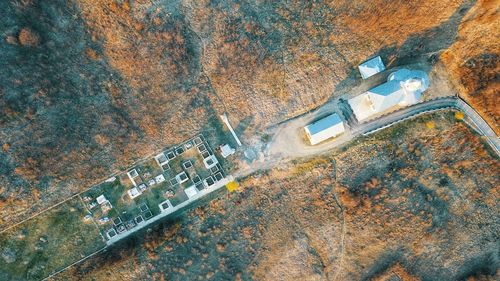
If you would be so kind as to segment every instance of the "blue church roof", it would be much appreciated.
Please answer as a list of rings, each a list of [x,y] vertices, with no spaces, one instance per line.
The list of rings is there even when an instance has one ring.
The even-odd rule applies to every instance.
[[[368,92],[371,92],[379,95],[386,96],[391,94],[400,90],[401,88],[399,81],[388,81],[388,82],[381,84],[369,90]]]

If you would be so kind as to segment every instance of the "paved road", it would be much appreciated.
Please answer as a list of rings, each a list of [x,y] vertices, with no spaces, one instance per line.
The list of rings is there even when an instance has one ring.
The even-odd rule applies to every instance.
[[[465,120],[472,124],[476,126],[476,130],[482,135],[496,153],[500,156],[500,140],[493,129],[489,125],[471,106],[461,99],[456,99],[456,108],[463,112],[467,119]]]
[[[416,116],[438,110],[450,108],[454,108],[463,112],[468,122],[484,137],[496,152],[500,155],[500,141],[493,130],[480,116],[476,111],[461,99],[453,97],[447,97],[424,102],[408,107],[399,110],[365,123],[358,124],[351,128],[341,137],[329,142],[315,146],[307,145],[304,141],[301,132],[302,127],[307,124],[309,120],[298,120],[292,124],[285,126],[279,130],[269,150],[271,156],[291,157],[304,156],[315,154],[327,151],[358,136],[365,135],[388,127],[394,124]]]
[[[310,156],[325,153],[332,149],[348,142],[357,137],[370,134],[393,125],[397,123],[420,115],[439,110],[454,108],[463,112],[465,116],[465,121],[481,134],[496,153],[500,156],[500,140],[493,130],[476,111],[461,99],[454,97],[447,97],[432,100],[416,104],[382,116],[374,120],[364,123],[354,125],[352,128],[347,128],[346,132],[337,138],[315,146],[311,146],[306,143],[302,128],[313,120],[318,117],[318,114],[310,114],[281,125],[278,129],[267,149],[266,149],[264,158],[243,169],[239,170],[235,175],[237,177],[247,175],[258,170],[271,168],[280,162],[286,161],[293,158]]]
[[[438,110],[453,108],[458,110],[464,113],[465,117],[464,121],[466,122],[484,137],[484,138],[495,152],[500,156],[500,140],[492,128],[488,124],[473,108],[460,98],[449,97],[429,101],[412,106],[401,110],[383,118],[385,120],[376,120],[366,124],[366,125],[359,128],[360,132],[365,135],[370,133],[390,126],[394,124],[419,115]]]

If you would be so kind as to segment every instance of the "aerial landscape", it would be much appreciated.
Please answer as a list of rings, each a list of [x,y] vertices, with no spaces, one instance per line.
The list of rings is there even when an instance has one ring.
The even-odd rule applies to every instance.
[[[500,105],[500,0],[393,1],[379,0],[285,1],[163,0],[1,0],[0,5],[0,251],[0,280],[404,280],[500,280]]]

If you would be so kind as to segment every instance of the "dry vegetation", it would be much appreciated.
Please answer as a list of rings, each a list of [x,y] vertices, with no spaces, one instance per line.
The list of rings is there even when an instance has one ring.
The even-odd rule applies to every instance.
[[[147,7],[138,2],[88,1],[12,1],[0,2],[0,10],[9,15],[0,22],[3,33],[0,48],[3,58],[0,62],[3,71],[0,75],[0,132],[2,149],[0,155],[0,229],[35,212],[45,208],[103,179],[113,171],[127,167],[131,162],[165,146],[174,144],[215,124],[206,122],[214,114],[208,97],[211,90],[206,81],[199,73],[199,47],[176,8],[162,7],[147,13]]]
[[[38,45],[40,42],[40,38],[38,34],[32,30],[28,28],[23,28],[19,33],[18,37],[18,41],[20,45],[34,47]]]
[[[99,1],[84,0],[66,1],[9,0],[0,2],[3,17],[0,21],[0,68],[0,162],[0,229],[87,187],[115,171],[161,147],[173,144],[213,125],[206,121],[226,109],[239,133],[251,135],[260,129],[315,107],[328,99],[335,88],[343,90],[346,83],[360,77],[355,70],[355,65],[378,52],[392,65],[406,63],[416,57],[453,47],[443,57],[461,92],[494,121],[497,113],[494,105],[498,52],[489,40],[498,19],[494,5],[481,1],[474,5],[472,1],[433,1],[422,3],[407,1],[334,1],[329,4],[312,1],[161,1],[127,0]],[[460,25],[461,40],[454,41]]]
[[[323,103],[330,97],[334,88],[352,74],[356,65],[376,53],[381,53],[390,63],[398,57],[415,56],[426,52],[435,51],[449,43],[445,37],[433,38],[439,29],[430,34],[425,33],[449,20],[458,9],[466,9],[467,5],[459,1],[437,1],[429,3],[415,2],[401,2],[388,4],[384,1],[334,1],[327,4],[314,1],[277,2],[241,1],[231,4],[222,3],[208,5],[208,1],[183,1],[183,5],[190,23],[205,42],[205,55],[202,61],[215,89],[225,104],[232,117],[239,121],[251,118],[251,126],[265,126],[306,111]],[[454,20],[446,29],[456,28]],[[448,30],[449,34],[454,34],[454,30]]]
[[[497,39],[500,38],[500,21],[498,1],[480,0],[467,14],[459,27],[459,35],[458,39],[442,56],[452,80],[455,84],[461,96],[480,112],[481,114],[495,130],[499,134],[500,130],[498,126],[498,119],[500,114],[500,110],[497,104],[500,97],[500,81],[499,77],[500,69],[500,46]]]
[[[130,240],[107,254],[93,259],[58,276],[58,280],[115,278],[121,280],[200,280],[210,278],[215,280],[335,280],[390,280],[396,275],[405,280],[495,280],[499,264],[498,251],[498,200],[499,168],[498,159],[487,151],[483,142],[450,112],[400,124],[334,154],[253,175],[240,182],[241,188],[238,192],[202,205],[153,231]],[[433,129],[426,126],[427,122],[434,122]],[[345,237],[342,229],[345,221]]]
[[[198,84],[199,74],[199,43],[193,33],[183,21],[183,15],[176,10],[159,4],[155,5],[146,1],[138,1],[131,5],[129,1],[109,1],[79,0],[79,7],[92,37],[103,42],[103,58],[127,80],[131,93],[124,93],[123,89],[111,88],[113,103],[127,111],[132,119],[136,121],[140,131],[144,132],[145,143],[166,139],[170,141],[182,141],[183,134],[178,130],[183,127],[185,131],[193,132],[200,128],[208,116],[207,110],[203,107],[211,104],[203,104],[204,98],[199,96],[203,91]],[[198,105],[192,103],[197,101]]]

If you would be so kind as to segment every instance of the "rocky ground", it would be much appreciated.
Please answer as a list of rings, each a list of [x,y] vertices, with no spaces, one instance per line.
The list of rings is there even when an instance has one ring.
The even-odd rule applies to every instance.
[[[127,241],[107,253],[71,269],[54,279],[172,280],[319,280],[393,280],[395,274],[405,280],[494,280],[498,278],[499,258],[498,183],[498,158],[489,151],[483,142],[462,123],[456,120],[452,111],[403,123],[320,158],[304,160],[253,175],[241,181],[241,189],[196,208],[146,234]]]

